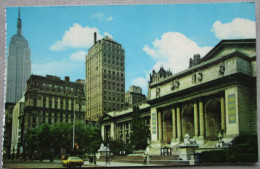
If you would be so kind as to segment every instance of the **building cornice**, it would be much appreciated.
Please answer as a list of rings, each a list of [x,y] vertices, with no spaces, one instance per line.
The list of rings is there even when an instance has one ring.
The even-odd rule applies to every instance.
[[[134,112],[131,112],[123,114],[116,116],[112,117],[111,115],[110,118],[102,121],[100,121],[100,124],[112,121],[116,121],[116,120],[124,118],[131,117],[131,116],[133,113]],[[143,115],[147,112],[150,112],[150,106],[142,109],[140,109],[141,115]]]
[[[214,80],[192,87],[176,92],[160,97],[155,99],[149,100],[146,102],[152,106],[153,107],[167,103],[172,102],[177,102],[178,100],[197,95],[219,89],[234,85],[241,85],[249,87],[253,87],[256,86],[256,78],[251,76],[249,76],[240,72]]]
[[[179,79],[184,76],[191,74],[196,71],[204,69],[211,66],[215,64],[218,64],[223,61],[231,58],[236,57],[243,59],[247,61],[252,61],[256,60],[256,59],[255,55],[254,57],[245,56],[247,55],[243,53],[238,50],[235,50],[235,51],[224,56],[220,58],[210,61],[203,63],[203,62],[193,67],[176,74],[173,75],[156,83],[149,84],[149,87],[152,88],[165,83],[171,82],[172,80]]]

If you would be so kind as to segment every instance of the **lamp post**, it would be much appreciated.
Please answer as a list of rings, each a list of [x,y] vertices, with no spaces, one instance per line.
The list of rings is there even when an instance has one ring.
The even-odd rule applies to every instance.
[[[27,159],[27,142],[24,143],[24,147],[23,156],[25,162]]]
[[[222,139],[223,137],[223,130],[218,130],[217,132],[217,136],[219,140],[218,141],[217,145],[215,146],[219,147],[223,147]]]
[[[74,100],[73,113],[74,111],[73,118],[73,154],[75,151],[74,152],[75,148],[75,97],[74,95]]]

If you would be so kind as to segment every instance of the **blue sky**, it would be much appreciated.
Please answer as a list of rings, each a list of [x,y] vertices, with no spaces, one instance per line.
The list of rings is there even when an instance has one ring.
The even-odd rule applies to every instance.
[[[208,51],[223,39],[250,38],[255,38],[255,7],[254,3],[222,3],[214,4],[190,4],[144,5],[123,5],[89,6],[51,7],[21,7],[22,31],[24,36],[29,42],[29,46],[31,50],[32,74],[44,75],[48,74],[60,76],[63,80],[64,76],[69,76],[72,81],[79,79],[85,79],[85,56],[88,50],[93,44],[93,32],[98,32],[98,39],[108,35],[122,45],[125,50],[126,72],[126,92],[132,84],[141,86],[145,95],[147,94],[147,85],[149,74],[153,69],[158,70],[162,65],[166,70],[170,69],[174,74],[188,68],[189,58],[198,53],[203,57]],[[7,29],[7,49],[12,35],[16,34],[16,28],[18,13],[18,7],[6,7]]]

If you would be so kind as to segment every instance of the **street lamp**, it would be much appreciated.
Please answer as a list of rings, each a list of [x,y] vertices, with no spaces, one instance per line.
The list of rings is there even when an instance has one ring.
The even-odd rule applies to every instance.
[[[217,136],[219,140],[216,146],[219,147],[223,147],[222,139],[223,137],[223,130],[218,130],[217,132]]]
[[[73,113],[74,111],[73,118],[73,154],[75,151],[75,97],[74,95],[74,100]]]

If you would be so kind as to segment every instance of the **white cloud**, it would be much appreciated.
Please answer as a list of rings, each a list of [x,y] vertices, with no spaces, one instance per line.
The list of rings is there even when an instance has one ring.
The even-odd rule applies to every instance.
[[[87,52],[82,50],[77,52],[76,52],[70,55],[70,59],[73,61],[85,61],[86,53]]]
[[[113,39],[114,39],[112,35],[107,32],[104,32],[104,35],[109,37]]]
[[[112,21],[113,19],[113,17],[111,16],[107,18],[106,17],[106,21]]]
[[[227,23],[223,23],[220,21],[219,20],[214,23],[212,27],[211,31],[214,32],[216,37],[220,39],[230,39],[249,38],[255,38],[256,36],[256,27],[255,22],[248,19],[238,18],[237,18],[232,21],[233,22]]]
[[[97,34],[97,39],[101,39],[104,35],[101,35],[99,32],[98,28],[93,28],[86,26],[87,27],[82,27],[82,26],[76,23],[66,31],[61,40],[56,41],[50,48],[50,50],[56,51],[68,49],[66,48],[87,48],[91,47],[92,44],[93,46],[94,36],[94,32],[98,33]]]
[[[196,42],[193,41],[188,38],[184,35],[180,33],[176,32],[167,32],[162,35],[160,39],[155,39],[155,40],[152,47],[146,44],[143,49],[146,53],[146,54],[150,56],[154,59],[156,63],[153,67],[157,72],[162,65],[166,70],[170,69],[173,73],[175,73],[179,72],[188,68],[189,64],[189,59],[193,57],[194,54],[200,54],[202,58],[212,47],[199,47]]]
[[[104,14],[102,13],[99,13],[92,15],[91,18],[96,18],[101,21],[103,20]]]
[[[91,16],[92,19],[94,19],[96,18],[97,19],[100,21],[112,21],[113,19],[113,17],[112,16],[108,17],[105,17],[103,13],[98,13]]]
[[[138,77],[132,81],[131,85],[133,85],[141,87],[143,91],[143,94],[146,94],[147,89],[148,85],[148,81],[149,79],[148,78]]]

